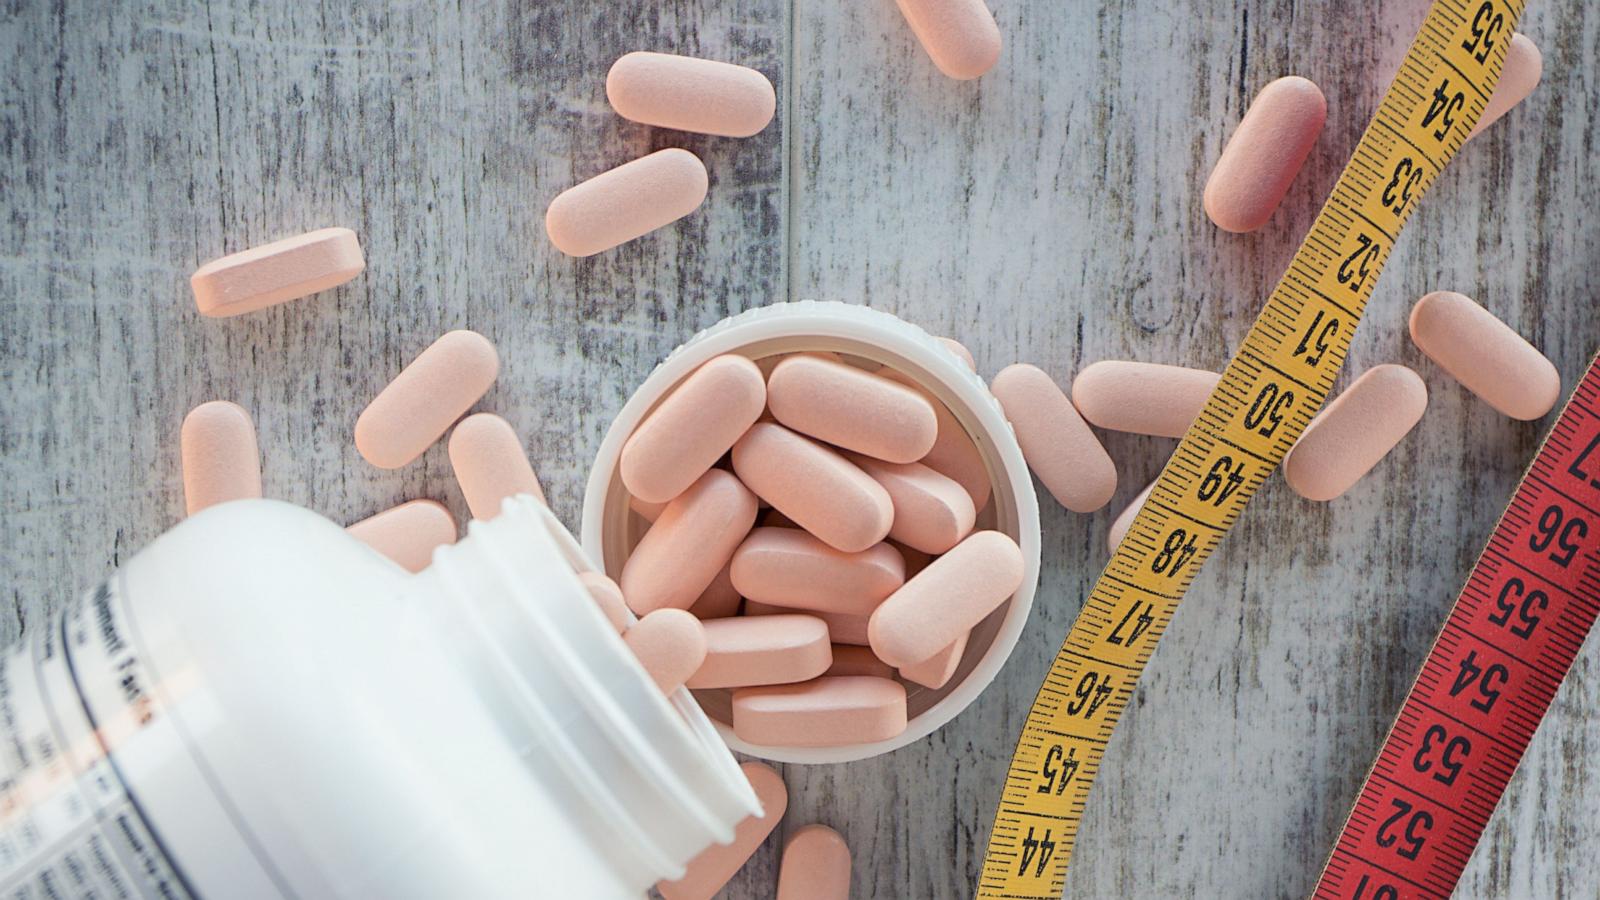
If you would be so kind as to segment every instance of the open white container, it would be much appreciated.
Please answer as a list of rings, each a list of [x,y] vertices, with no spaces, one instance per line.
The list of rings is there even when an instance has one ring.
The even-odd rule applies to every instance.
[[[1038,581],[1040,546],[1038,508],[1032,480],[1010,425],[984,383],[954,354],[921,329],[887,313],[860,306],[824,301],[808,301],[755,308],[705,329],[674,351],[650,374],[617,415],[599,449],[586,490],[581,533],[584,550],[613,578],[649,524],[632,512],[617,469],[622,447],[637,426],[683,379],[711,358],[730,352],[755,359],[801,351],[831,351],[884,365],[906,374],[949,409],[973,439],[986,464],[993,487],[991,503],[979,516],[978,527],[1000,530],[1018,541],[1026,565],[1022,587],[973,630],[961,664],[944,688],[934,690],[907,683],[909,723],[905,731],[893,739],[872,743],[829,747],[757,746],[739,739],[730,727],[731,691],[699,690],[693,693],[732,749],[771,760],[799,763],[834,763],[862,759],[904,747],[939,729],[972,703],[994,678],[1014,648],[1029,615]]]

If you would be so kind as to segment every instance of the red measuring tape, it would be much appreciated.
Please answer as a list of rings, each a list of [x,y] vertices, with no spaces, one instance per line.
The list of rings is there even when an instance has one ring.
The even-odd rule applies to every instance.
[[[1595,358],[1523,478],[1472,571],[1379,754],[1315,891],[1318,900],[1400,900],[1449,896],[1534,733],[1600,611],[1600,359]]]

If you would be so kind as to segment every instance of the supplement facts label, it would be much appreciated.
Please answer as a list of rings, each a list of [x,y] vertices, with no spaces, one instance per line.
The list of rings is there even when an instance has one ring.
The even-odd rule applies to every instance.
[[[118,594],[115,577],[67,607],[29,640],[9,650],[0,662],[0,900],[53,900],[57,898],[186,898],[194,896],[146,820],[117,763],[117,755],[151,729],[171,726],[161,719],[149,691],[151,680],[128,635],[126,608]]]

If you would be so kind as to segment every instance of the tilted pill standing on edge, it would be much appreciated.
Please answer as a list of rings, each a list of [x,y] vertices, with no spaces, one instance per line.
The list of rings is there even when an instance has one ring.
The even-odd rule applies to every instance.
[[[1380,462],[1419,421],[1427,405],[1427,390],[1420,376],[1402,365],[1379,365],[1367,371],[1313,419],[1284,460],[1283,472],[1291,488],[1308,499],[1327,502],[1343,494]]]
[[[1156,483],[1151,481],[1124,509],[1111,524],[1108,531],[1108,550],[1113,553],[1126,535],[1138,513],[1149,497]]]
[[[928,453],[937,437],[938,423],[931,404],[921,393],[903,384],[845,363],[809,354],[798,354],[781,361],[768,377],[767,400],[770,411],[781,425],[829,444],[891,462],[916,462]]]
[[[410,501],[347,526],[347,532],[414,574],[430,566],[433,553],[438,547],[455,543],[458,525],[446,507],[436,501],[423,499]]]
[[[892,680],[868,676],[828,676],[801,683],[739,688],[732,697],[732,728],[739,737],[754,744],[788,746],[831,746],[866,743],[892,739],[904,731],[907,724],[906,692],[902,684]]]
[[[624,564],[618,580],[629,607],[641,615],[662,607],[687,609],[715,579],[754,524],[757,509],[755,496],[733,475],[719,468],[707,471],[689,489],[669,503],[661,515],[640,540]]]
[[[553,244],[565,254],[579,258],[593,255],[638,238],[694,212],[704,200],[710,183],[703,163],[686,149],[668,148],[609,170],[563,192],[552,201],[546,212],[546,230]]]
[[[703,623],[707,651],[704,661],[688,680],[690,688],[723,688],[798,682],[817,677],[827,670],[833,661],[827,625],[816,616],[800,614],[753,616],[709,620]]]
[[[1208,215],[1219,228],[1236,233],[1252,232],[1266,224],[1282,200],[1316,142],[1326,118],[1326,100],[1321,90],[1309,80],[1291,75],[1269,83],[1257,94],[1239,125],[1228,140],[1205,186],[1203,204]]]
[[[193,515],[207,507],[231,500],[260,498],[262,494],[260,457],[254,424],[248,412],[236,404],[226,401],[211,401],[197,406],[187,414],[180,429],[180,452],[187,515]]]
[[[729,63],[663,53],[635,51],[622,56],[611,66],[606,81],[606,94],[614,110],[626,119],[652,126],[729,137],[747,137],[758,133],[771,121],[776,108],[776,96],[772,84],[760,71]]]
[[[848,458],[884,488],[890,496],[894,511],[889,537],[916,550],[931,554],[944,553],[972,531],[977,514],[970,497],[961,484],[920,463],[889,463],[859,454],[848,454]]]
[[[937,433],[932,447],[918,462],[959,482],[972,498],[975,509],[982,510],[988,502],[993,487],[983,458],[971,436],[948,407],[903,373],[884,370],[880,375],[911,387],[928,400],[935,413]]]
[[[785,843],[779,876],[776,900],[849,900],[852,863],[850,851],[844,840],[835,830],[824,825],[806,825],[794,833]]]
[[[897,0],[898,5],[916,37],[940,71],[952,79],[969,80],[981,76],[995,65],[1002,50],[1002,37],[996,22],[983,0]]]
[[[684,379],[644,419],[623,445],[619,465],[621,480],[632,496],[644,503],[664,503],[673,499],[714,465],[758,419],[766,405],[766,386],[760,370],[753,361],[738,355],[723,355],[709,360]]]
[[[788,794],[781,777],[774,769],[761,763],[747,762],[740,765],[761,803],[762,813],[746,818],[735,827],[733,840],[727,844],[713,844],[688,863],[686,873],[679,879],[657,883],[656,888],[664,900],[710,900],[739,870],[759,848],[784,815],[788,804]]]
[[[992,381],[991,390],[1009,419],[1028,465],[1062,506],[1079,513],[1093,512],[1108,503],[1118,481],[1114,462],[1067,396],[1045,372],[1031,365],[1017,364],[1001,370]]]
[[[1012,596],[1022,584],[1025,567],[1022,551],[1010,537],[998,531],[978,531],[942,556],[884,601],[871,616],[869,627],[870,646],[884,662],[899,667],[919,663],[944,650]]]
[[[1521,420],[1534,420],[1549,412],[1560,398],[1560,377],[1554,365],[1524,338],[1478,303],[1459,293],[1441,291],[1425,295],[1414,305],[1408,321],[1412,340],[1421,351],[1468,389],[1504,415]]]
[[[810,533],[839,550],[855,553],[884,540],[892,526],[893,502],[885,489],[834,449],[776,424],[756,423],[733,447],[733,468],[738,477],[749,489]]]
[[[355,233],[347,228],[334,227],[322,229],[225,256],[202,265],[191,277],[190,282],[199,311],[207,317],[228,317],[251,312],[323,291],[350,281],[362,272],[365,264],[360,245]]]
[[[448,443],[448,453],[455,476],[474,518],[486,521],[498,515],[505,498],[521,494],[531,494],[541,503],[547,502],[520,440],[508,422],[495,414],[479,413],[463,419],[452,431]]]
[[[1468,140],[1476,136],[1529,96],[1542,78],[1542,54],[1532,40],[1520,33],[1514,33],[1509,43],[1501,75],[1478,121],[1468,136]]]
[[[700,622],[684,610],[666,608],[652,611],[633,624],[623,634],[623,639],[643,667],[663,693],[670,694],[677,690],[701,665],[707,654],[707,640]]]
[[[479,334],[464,329],[448,332],[420,353],[371,402],[359,416],[354,429],[356,448],[371,464],[388,470],[411,463],[435,442],[489,390],[498,374],[499,358],[492,343]]]
[[[730,568],[731,583],[740,596],[768,604],[798,609],[866,615],[905,582],[905,564],[899,551],[887,543],[878,543],[862,551],[849,553],[835,549],[802,529],[761,526],[752,531],[736,550]]]
[[[1075,408],[1091,424],[1108,430],[1166,437],[1181,438],[1198,415],[1221,377],[1218,373],[1182,367],[1127,361],[1101,361],[1088,366],[1074,379],[1071,396]]]

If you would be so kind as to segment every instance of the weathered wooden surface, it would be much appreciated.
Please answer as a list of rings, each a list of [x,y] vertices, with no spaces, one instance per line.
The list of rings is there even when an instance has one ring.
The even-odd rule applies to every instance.
[[[1035,361],[1062,379],[1097,358],[1131,358],[1220,368],[1287,259],[1374,106],[1425,4],[995,0],[1008,48],[999,68],[974,84],[944,80],[917,48],[892,2],[786,4],[780,0],[433,3],[75,3],[10,0],[0,14],[0,503],[6,604],[0,638],[10,640],[174,522],[182,511],[175,436],[183,412],[206,398],[236,399],[254,412],[261,432],[267,492],[349,521],[413,496],[440,497],[465,514],[441,446],[401,472],[379,472],[358,458],[348,437],[356,412],[391,373],[445,328],[474,327],[502,347],[505,373],[486,403],[524,431],[554,507],[575,525],[587,465],[612,414],[662,353],[724,314],[779,299],[821,297],[872,303],[966,342],[986,375],[1015,360]],[[1292,897],[1307,894],[1381,739],[1459,585],[1547,423],[1511,423],[1465,393],[1411,347],[1403,329],[1410,300],[1436,287],[1471,293],[1542,346],[1570,385],[1600,342],[1596,153],[1600,14],[1581,0],[1532,0],[1523,28],[1545,51],[1545,81],[1530,101],[1461,154],[1404,236],[1355,343],[1345,381],[1376,362],[1416,366],[1433,392],[1423,425],[1346,499],[1318,507],[1271,482],[1191,592],[1108,753],[1067,890],[1073,897]],[[1124,479],[1113,507],[1088,517],[1044,507],[1046,567],[1035,617],[1010,666],[977,705],[930,740],[885,758],[839,767],[785,767],[793,798],[782,831],[820,820],[843,830],[855,850],[858,897],[965,897],[973,883],[1009,746],[1057,644],[1102,563],[1107,522],[1157,469],[1171,442],[1109,436]],[[1589,642],[1462,882],[1463,897],[1593,897],[1600,889],[1600,660]],[[1204,220],[1198,195],[1210,163],[1256,89],[1288,72],[1313,77],[1329,93],[1329,127],[1284,209],[1259,235],[1227,236]],[[604,69],[631,48],[678,51],[752,64],[779,85],[780,121],[746,142],[659,133],[617,119],[604,103]],[[691,220],[610,254],[579,262],[555,254],[542,233],[544,204],[573,181],[665,145],[701,152],[712,174],[711,199]],[[366,276],[334,294],[232,321],[200,319],[187,293],[186,274],[212,256],[327,223],[356,228],[369,256]],[[771,895],[777,839],[729,888],[733,898]]]

